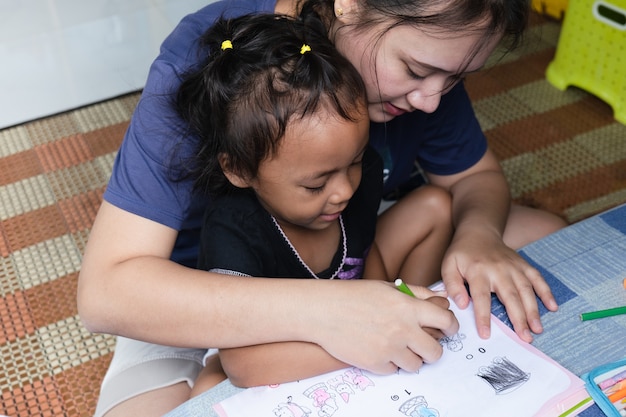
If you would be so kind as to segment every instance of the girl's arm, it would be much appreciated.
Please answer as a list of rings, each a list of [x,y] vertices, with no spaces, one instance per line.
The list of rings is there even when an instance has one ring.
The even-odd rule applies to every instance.
[[[451,245],[446,253],[442,269],[442,275],[448,293],[460,308],[468,306],[470,294],[474,305],[478,331],[482,338],[490,335],[490,314],[491,292],[495,292],[503,303],[518,335],[529,343],[532,339],[531,331],[538,333],[542,331],[535,292],[550,310],[556,310],[556,303],[548,286],[538,271],[529,265],[517,252],[506,245],[503,239],[505,227],[509,228],[510,196],[507,182],[499,164],[491,151],[487,152],[480,161],[464,172],[448,176],[429,175],[431,182],[449,190],[452,196],[452,213],[455,230]],[[469,285],[469,295],[464,285],[465,280]],[[526,224],[525,228],[532,228],[533,224]]]
[[[304,342],[282,342],[246,347],[220,350],[219,354],[223,369],[233,385],[240,387],[248,387],[284,383],[304,379],[351,366],[333,357],[318,345]]]

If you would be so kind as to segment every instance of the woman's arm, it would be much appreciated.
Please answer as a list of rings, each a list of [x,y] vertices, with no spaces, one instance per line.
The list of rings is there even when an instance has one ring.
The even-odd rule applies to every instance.
[[[428,175],[432,183],[448,189],[452,196],[452,213],[455,232],[450,246],[445,256],[442,271],[442,276],[449,294],[462,309],[470,302],[464,283],[467,281],[474,306],[478,330],[481,337],[489,337],[491,292],[495,292],[504,305],[518,335],[529,343],[532,339],[531,331],[538,333],[542,331],[535,292],[550,310],[556,310],[556,304],[549,287],[536,269],[532,267],[514,250],[505,245],[503,238],[505,227],[509,227],[510,197],[508,185],[500,166],[492,152],[488,150],[479,162],[464,172],[448,176]]]
[[[238,348],[220,350],[220,360],[226,373],[233,384],[240,387],[248,387],[288,382],[302,379],[344,368],[350,366],[347,363],[337,360],[318,345],[304,342],[284,342]],[[373,242],[367,257],[364,275],[364,279],[388,280],[382,257],[375,242]]]
[[[322,374],[350,366],[349,364],[338,360],[329,354],[318,345],[312,343],[298,342],[285,342],[252,346],[240,348],[220,350],[220,357],[223,368],[233,384],[240,387],[247,387],[294,381]],[[375,241],[371,247],[366,260],[364,279],[388,280],[388,275],[385,269],[384,261]],[[449,303],[441,295],[423,287],[415,287],[415,294],[420,300],[427,299],[445,310],[449,307]],[[426,333],[437,340],[443,336],[442,332],[436,329],[425,328]]]
[[[227,348],[288,341],[299,341],[317,344],[338,360],[380,374],[393,373],[399,368],[416,371],[423,361],[432,362],[439,358],[442,352],[439,343],[424,331],[424,326],[439,329],[446,335],[453,335],[458,329],[458,323],[451,312],[434,304],[405,296],[388,283],[367,280],[347,281],[336,280],[254,279],[214,274],[177,265],[168,259],[176,237],[175,230],[122,210],[104,201],[97,215],[86,250],[79,279],[78,304],[81,317],[89,330],[126,336],[149,342],[178,346]]]
[[[224,371],[234,385],[241,387],[248,387],[288,382],[308,378],[350,366],[350,364],[341,361],[332,356],[317,344],[302,342],[282,342],[230,349],[221,349],[219,354]],[[424,287],[413,286],[414,295],[420,300],[425,300],[442,309],[448,310],[449,304],[443,293],[436,293]],[[424,331],[434,339],[438,340],[445,335],[440,330],[425,327]],[[431,311],[437,312],[436,308]]]

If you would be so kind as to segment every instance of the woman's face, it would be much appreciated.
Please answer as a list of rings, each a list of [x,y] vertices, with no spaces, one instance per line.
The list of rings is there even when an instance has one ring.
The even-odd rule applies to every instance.
[[[336,46],[352,63],[360,73],[366,85],[368,98],[368,109],[371,120],[377,122],[386,122],[404,113],[420,110],[427,113],[434,112],[438,106],[442,95],[467,74],[480,69],[499,42],[499,37],[494,37],[472,57],[471,62],[467,63],[481,37],[481,32],[463,31],[451,32],[423,30],[407,25],[402,25],[389,30],[381,36],[381,28],[363,32],[358,31],[349,26],[341,28],[336,32]]]

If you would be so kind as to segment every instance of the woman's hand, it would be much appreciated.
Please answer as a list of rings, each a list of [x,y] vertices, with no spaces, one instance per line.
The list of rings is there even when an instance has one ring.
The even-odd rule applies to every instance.
[[[442,268],[442,274],[446,289],[456,304],[461,308],[467,308],[470,294],[473,302],[478,332],[481,337],[488,338],[490,334],[491,293],[495,293],[504,305],[516,332],[524,341],[531,342],[533,338],[531,332],[538,333],[543,332],[536,299],[536,293],[549,310],[556,310],[557,306],[549,287],[538,271],[527,263],[517,252],[506,246],[500,238],[485,231],[476,231],[469,236],[456,236],[445,256]],[[466,289],[465,282],[469,285],[469,295]]]
[[[401,344],[407,342],[396,335],[386,336],[379,330],[373,329],[364,333],[373,335],[377,341],[370,342],[371,347],[358,345],[356,349],[383,356],[396,354],[407,359],[384,361],[384,368],[378,369],[378,365],[371,366],[367,363],[343,362],[337,359],[315,343],[299,342],[286,342],[265,344],[246,347],[220,350],[221,362],[227,375],[233,384],[240,387],[247,387],[287,382],[311,377],[353,365],[378,373],[389,373],[397,371],[399,367],[409,371],[416,371],[424,360],[421,355],[427,355],[429,363],[437,359],[442,354],[438,340],[452,330],[433,327],[409,330],[420,333],[414,350],[405,346],[399,349],[393,344],[388,344],[377,351],[376,345],[390,337],[394,338]],[[414,287],[416,298],[409,297],[385,284],[381,290],[398,299],[394,304],[408,301],[424,311],[423,315],[433,314],[440,315],[445,319],[450,319],[449,302],[441,293],[435,293],[423,287]],[[349,342],[355,340],[346,334],[346,337],[335,337]],[[424,316],[424,322],[432,322],[436,327],[437,317],[433,321]],[[386,353],[386,347],[392,347],[390,351]],[[452,320],[453,326],[456,320]]]
[[[447,300],[441,297],[431,298],[439,294],[422,287],[412,287],[416,296],[415,299],[400,292],[391,284],[378,281],[362,280],[358,282],[346,282],[336,287],[351,292],[352,296],[339,294],[325,301],[326,309],[338,303],[344,305],[341,309],[345,313],[335,316],[334,320],[319,324],[319,328],[323,330],[314,341],[335,357],[354,366],[379,374],[390,374],[401,368],[410,372],[416,371],[425,363],[430,363],[439,359],[442,354],[442,348],[438,341],[439,337],[453,335],[458,331],[459,325],[453,313],[448,309],[449,305]],[[346,357],[345,352],[351,352],[350,358]],[[333,339],[332,335],[343,335]],[[312,330],[314,335],[319,332]]]
[[[532,341],[531,331],[539,334],[542,330],[535,293],[539,296],[548,309],[556,310],[557,306],[548,286],[537,270],[528,264],[517,252],[506,245],[503,239],[505,231],[510,235],[538,228],[536,224],[537,216],[511,216],[510,195],[508,185],[497,160],[489,149],[481,160],[464,172],[448,176],[429,176],[432,183],[449,190],[452,196],[452,205],[455,233],[442,263],[442,277],[449,295],[460,308],[468,307],[470,294],[474,305],[478,334],[485,339],[490,335],[491,292],[495,293],[504,305],[516,332],[526,342]],[[535,238],[542,235],[535,231]],[[469,295],[466,289],[465,282],[469,287]]]

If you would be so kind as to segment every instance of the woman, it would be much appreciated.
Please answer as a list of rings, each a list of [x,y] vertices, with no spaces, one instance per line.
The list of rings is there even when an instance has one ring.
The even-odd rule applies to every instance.
[[[97,415],[161,415],[189,397],[190,385],[201,366],[202,347],[228,348],[283,341],[315,342],[340,361],[378,373],[417,369],[423,362],[436,360],[442,352],[418,341],[428,327],[447,333],[457,325],[440,307],[424,300],[433,294],[418,292],[418,300],[402,295],[390,285],[378,281],[256,280],[219,276],[194,269],[202,210],[209,202],[192,193],[190,184],[174,181],[177,165],[186,163],[183,157],[175,161],[185,129],[167,98],[177,89],[181,75],[197,64],[196,41],[218,16],[274,12],[295,15],[303,8],[313,7],[325,18],[331,40],[360,72],[368,92],[371,143],[383,158],[388,176],[384,188],[391,190],[408,180],[416,158],[431,183],[450,191],[455,234],[441,266],[448,294],[462,308],[468,304],[467,282],[475,306],[477,326],[482,337],[489,337],[490,292],[495,292],[503,302],[517,333],[527,342],[541,329],[535,293],[551,311],[558,307],[541,275],[513,250],[564,226],[561,220],[549,214],[511,205],[508,187],[497,160],[488,149],[460,80],[468,73],[479,70],[503,36],[520,37],[529,10],[526,1],[409,0],[401,2],[341,0],[305,2],[302,7],[288,0],[234,0],[214,3],[184,19],[162,46],[161,54],[154,63],[143,94],[117,158],[113,174],[91,232],[81,271],[78,298],[80,314],[89,330],[114,334],[142,341],[119,338],[115,357],[103,385]],[[374,319],[367,314],[373,310],[383,312]],[[344,321],[331,320],[340,315]]]

